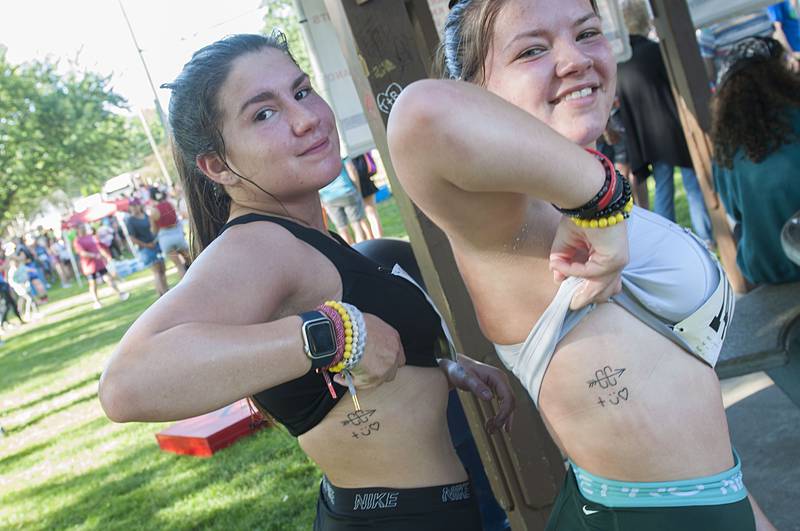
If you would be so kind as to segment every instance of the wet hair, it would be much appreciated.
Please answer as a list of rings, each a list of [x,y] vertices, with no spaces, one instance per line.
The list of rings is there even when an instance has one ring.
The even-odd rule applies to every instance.
[[[494,34],[494,27],[498,15],[508,0],[460,0],[451,2],[451,8],[445,23],[442,41],[437,51],[435,65],[435,72],[439,77],[467,81],[482,85],[485,81],[485,63]],[[596,0],[588,0],[594,12],[598,13]]]
[[[712,137],[716,164],[726,168],[732,168],[735,155],[741,149],[746,157],[757,164],[785,144],[799,141],[792,125],[792,113],[787,113],[789,109],[800,110],[800,80],[785,68],[782,56],[763,61],[750,63],[729,76],[714,96],[712,108]]]
[[[269,48],[280,50],[296,63],[289,50],[285,36],[280,31],[273,31],[272,35],[242,34],[228,36],[196,51],[175,80],[161,86],[172,91],[169,107],[169,122],[172,130],[173,154],[187,202],[191,229],[190,237],[192,253],[195,257],[216,238],[229,217],[231,200],[224,187],[210,180],[196,165],[197,156],[214,153],[227,165],[225,143],[222,134],[222,111],[219,100],[219,94],[235,60],[242,56]],[[241,178],[255,185],[249,178],[236,174]]]

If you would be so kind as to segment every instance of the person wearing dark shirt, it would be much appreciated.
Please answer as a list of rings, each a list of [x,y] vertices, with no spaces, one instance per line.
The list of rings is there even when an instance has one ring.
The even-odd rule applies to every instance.
[[[165,294],[168,289],[164,262],[158,242],[151,229],[151,220],[145,212],[140,200],[134,198],[129,204],[130,214],[125,221],[131,241],[138,247],[138,258],[144,267],[150,267],[152,271],[156,290],[159,297]]]
[[[649,173],[648,166],[652,164],[652,174],[655,181],[655,196],[653,211],[672,221],[676,221],[675,206],[674,168],[679,166],[686,194],[692,227],[699,237],[709,243],[713,241],[711,223],[678,116],[677,108],[659,45],[646,37],[649,31],[650,23],[646,5],[640,0],[628,0],[624,5],[625,20],[631,35],[632,59],[618,66],[618,84],[617,91],[620,101],[620,115],[624,124],[630,167],[637,179],[646,178]]]

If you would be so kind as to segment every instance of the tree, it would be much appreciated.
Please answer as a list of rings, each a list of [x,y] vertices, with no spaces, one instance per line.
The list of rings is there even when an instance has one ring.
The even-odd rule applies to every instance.
[[[68,193],[97,191],[101,183],[138,160],[142,160],[145,153],[135,140],[139,127],[118,113],[126,106],[125,100],[109,88],[110,78],[95,73],[74,71],[64,74],[57,73],[57,65],[46,61],[14,66],[7,61],[4,53],[0,52],[0,223],[18,214],[29,215],[35,212],[41,202],[56,190],[63,189]]]
[[[267,8],[264,17],[264,33],[269,34],[275,29],[282,31],[286,36],[290,51],[294,57],[301,69],[313,78],[313,73],[308,52],[302,33],[298,17],[294,7],[294,3],[290,0],[263,0],[262,4]]]

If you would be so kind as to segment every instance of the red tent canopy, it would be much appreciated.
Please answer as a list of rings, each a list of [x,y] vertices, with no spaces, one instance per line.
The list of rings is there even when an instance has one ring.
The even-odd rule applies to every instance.
[[[123,198],[108,202],[102,202],[92,206],[82,211],[75,213],[63,222],[70,227],[74,227],[80,224],[94,222],[106,217],[114,214],[118,211],[128,211],[129,199]]]

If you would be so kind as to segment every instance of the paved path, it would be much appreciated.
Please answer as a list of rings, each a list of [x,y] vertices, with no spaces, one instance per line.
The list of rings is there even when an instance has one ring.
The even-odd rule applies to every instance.
[[[762,372],[722,381],[723,393],[732,441],[742,460],[745,483],[764,511],[779,531],[800,531],[800,411],[776,385]]]

